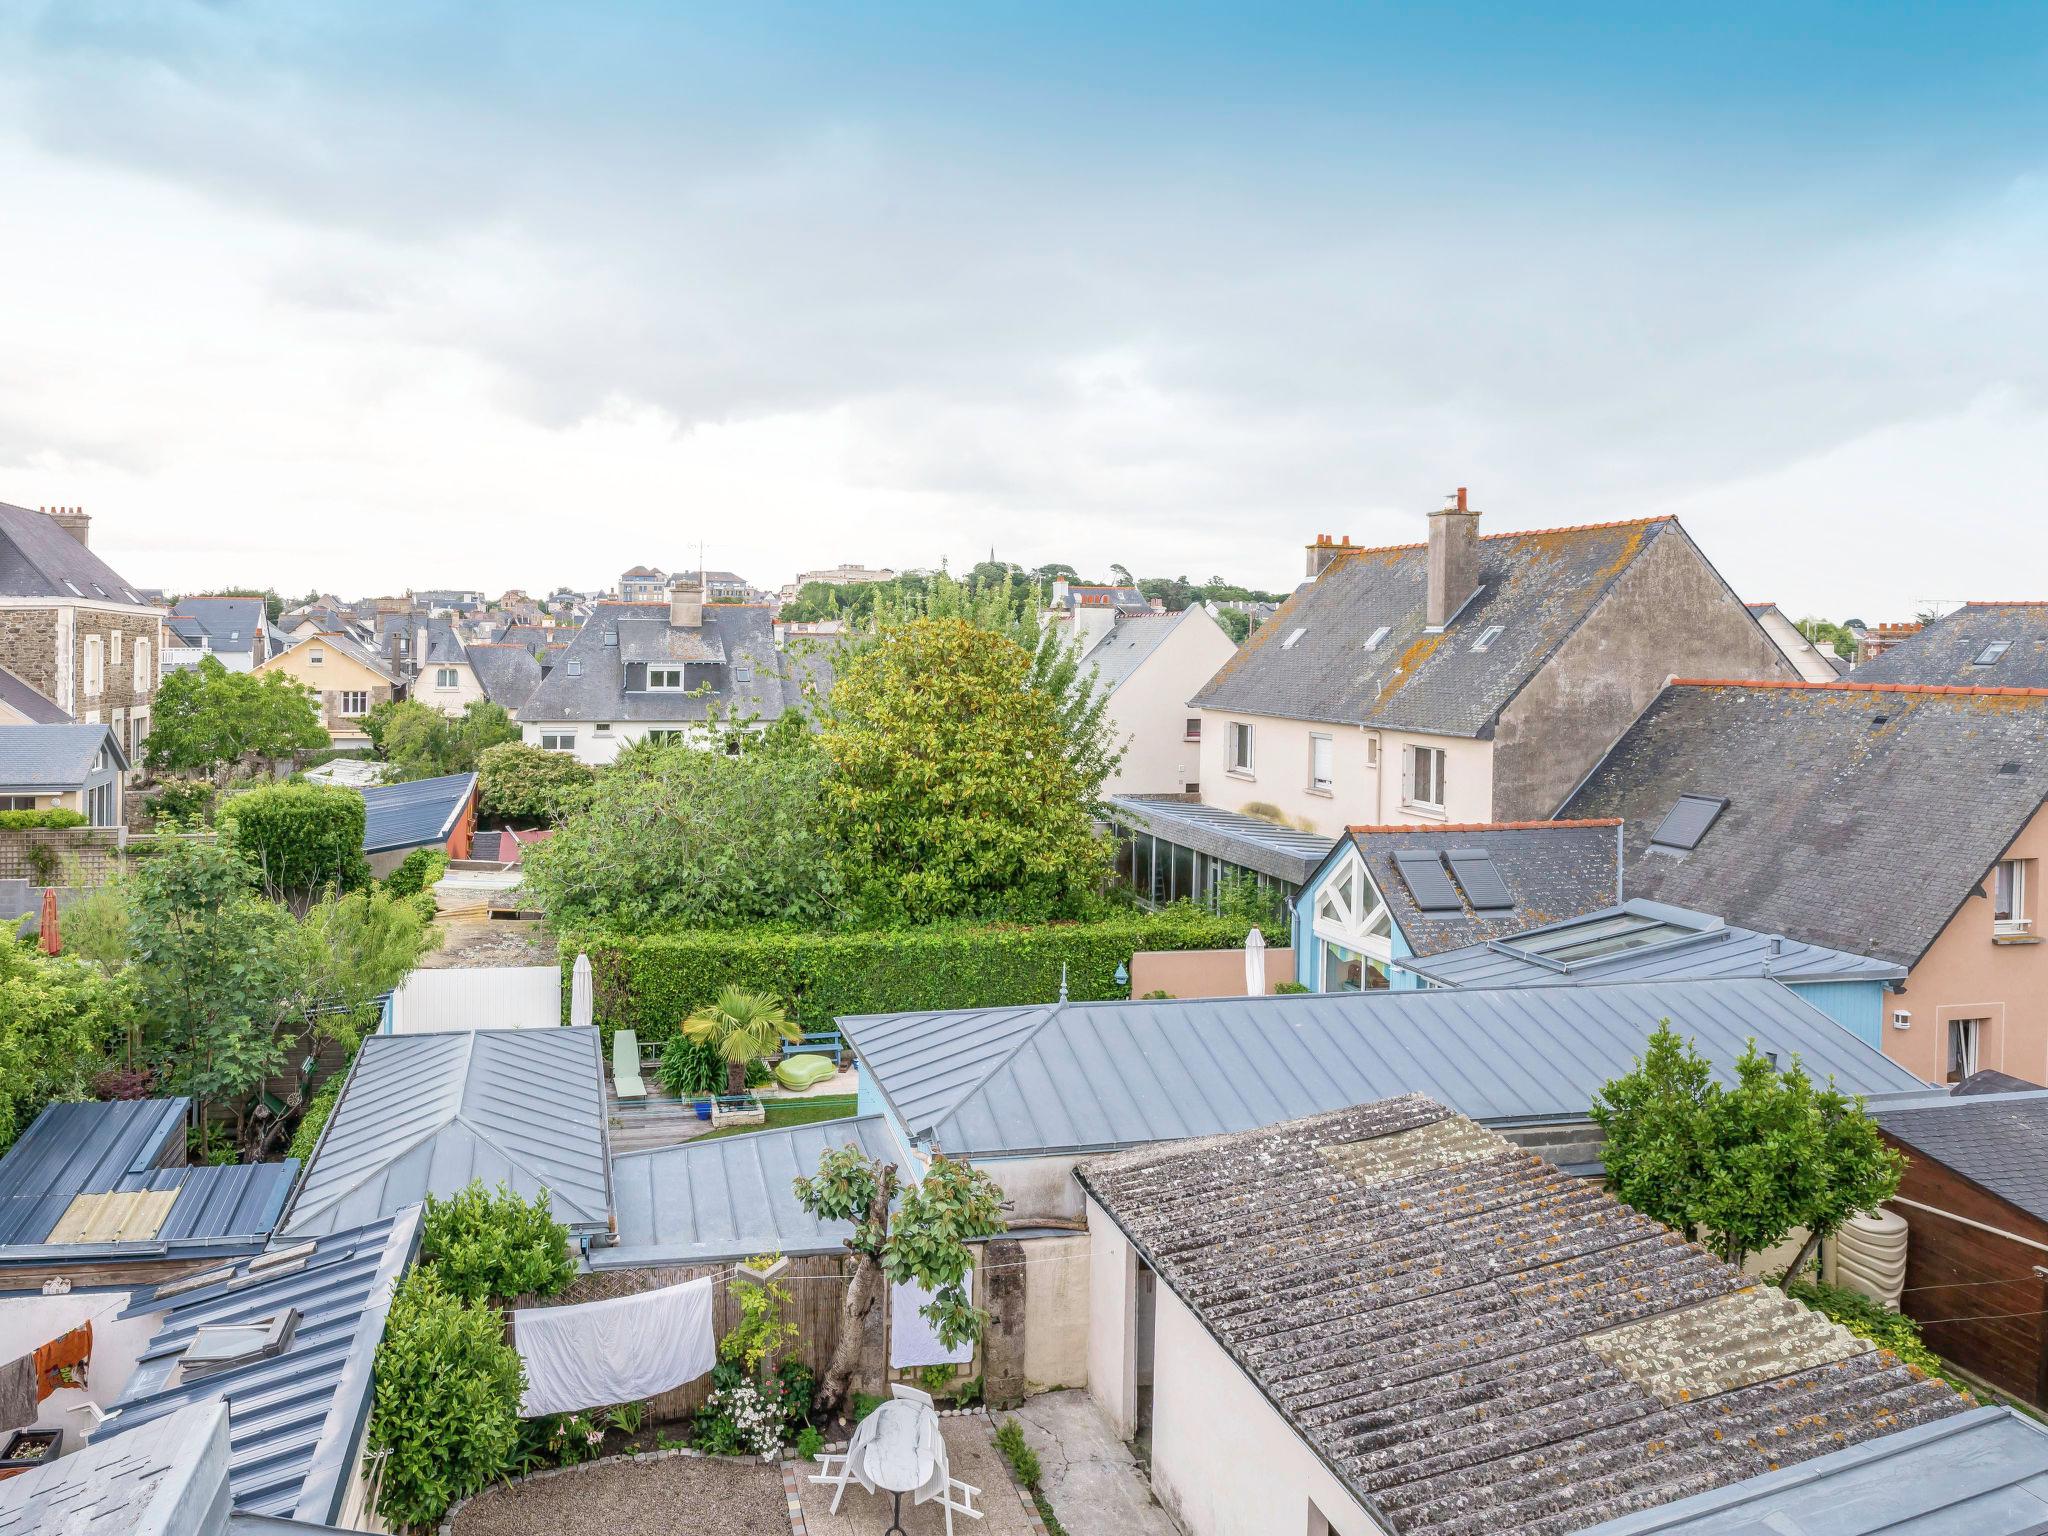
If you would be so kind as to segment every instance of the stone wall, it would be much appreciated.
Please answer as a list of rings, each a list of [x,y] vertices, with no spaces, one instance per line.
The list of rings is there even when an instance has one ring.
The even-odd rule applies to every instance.
[[[345,735],[361,737],[364,733],[361,715],[345,715],[342,711],[343,689],[321,690],[316,697],[323,725],[331,736]],[[388,684],[380,684],[356,691],[368,693],[368,705],[373,708],[379,703],[388,702],[394,697],[394,688]]]
[[[0,663],[46,696],[55,699],[57,692],[57,609],[0,609]]]

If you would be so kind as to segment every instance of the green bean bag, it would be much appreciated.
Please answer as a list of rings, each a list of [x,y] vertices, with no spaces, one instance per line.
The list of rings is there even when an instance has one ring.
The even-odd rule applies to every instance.
[[[808,1052],[785,1057],[774,1067],[774,1077],[781,1086],[793,1092],[803,1092],[834,1076],[837,1070],[836,1062],[827,1054]]]

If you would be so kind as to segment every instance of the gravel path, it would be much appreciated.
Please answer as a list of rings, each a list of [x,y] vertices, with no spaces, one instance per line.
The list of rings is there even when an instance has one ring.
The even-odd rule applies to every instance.
[[[787,1509],[780,1469],[772,1465],[672,1456],[654,1460],[615,1458],[552,1478],[489,1490],[462,1507],[453,1525],[454,1536],[674,1536],[764,1536],[789,1530]]]

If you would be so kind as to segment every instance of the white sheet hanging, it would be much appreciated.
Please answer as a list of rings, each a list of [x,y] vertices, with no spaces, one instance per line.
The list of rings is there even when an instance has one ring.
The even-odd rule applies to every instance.
[[[931,1323],[920,1310],[932,1299],[932,1292],[914,1284],[891,1286],[890,1347],[890,1366],[898,1369],[944,1364],[961,1365],[971,1361],[974,1347],[971,1339],[949,1353],[942,1347]],[[964,1276],[963,1288],[969,1302],[973,1299],[973,1273]]]
[[[528,1417],[634,1402],[671,1389],[708,1372],[717,1359],[712,1326],[713,1280],[708,1277],[676,1286],[579,1305],[514,1311],[515,1346],[525,1365],[527,1382],[521,1406],[521,1416]]]

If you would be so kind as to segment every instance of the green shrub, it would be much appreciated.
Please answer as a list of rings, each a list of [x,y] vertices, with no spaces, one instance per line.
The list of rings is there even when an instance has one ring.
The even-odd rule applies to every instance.
[[[162,828],[171,825],[195,827],[202,826],[212,811],[216,801],[216,788],[211,782],[202,779],[166,778],[160,781],[157,792],[150,803],[155,827]]]
[[[1012,1417],[1004,1420],[995,1433],[994,1439],[997,1448],[1009,1464],[1018,1482],[1027,1488],[1036,1489],[1041,1479],[1041,1469],[1039,1459],[1026,1441],[1019,1421]]]
[[[1288,995],[1309,993],[1311,989],[1306,985],[1294,980],[1288,980],[1276,984],[1273,989],[1275,995]]]
[[[287,1155],[305,1162],[309,1160],[339,1096],[347,1075],[345,1071],[335,1071],[306,1105],[294,1133]]]
[[[488,748],[478,757],[480,816],[493,822],[508,821],[521,825],[552,823],[589,802],[596,778],[595,771],[568,753],[555,752],[513,741]]]
[[[553,1220],[546,1190],[529,1202],[503,1186],[493,1193],[478,1180],[448,1199],[428,1195],[423,1218],[421,1256],[434,1267],[448,1292],[474,1302],[553,1294],[566,1286],[576,1273],[566,1228]]]
[[[878,1395],[857,1391],[853,1394],[854,1406],[854,1422],[859,1423],[881,1406],[885,1399]]]
[[[1114,973],[1137,951],[1238,947],[1246,935],[1245,923],[1178,906],[1155,913],[1133,913],[1098,922],[1033,925],[945,925],[901,930],[813,931],[754,929],[626,934],[591,932],[565,935],[560,948],[566,972],[579,950],[589,954],[595,976],[598,1020],[606,1030],[633,1028],[643,1046],[672,1038],[680,1023],[731,985],[785,1000],[790,1017],[807,1028],[823,1027],[839,1016],[884,1012],[1050,1003],[1059,995],[1063,968],[1069,997],[1083,1001],[1114,1000],[1128,995]]]
[[[229,798],[218,808],[217,821],[223,841],[249,865],[265,891],[275,899],[306,903],[328,887],[351,891],[370,883],[370,870],[363,852],[365,813],[363,797],[354,790],[337,786],[279,783],[254,788]]]
[[[446,867],[447,855],[442,849],[416,848],[410,851],[384,882],[385,888],[395,895],[412,896],[429,890],[440,878]]]
[[[723,1092],[726,1082],[726,1064],[714,1046],[692,1042],[681,1034],[675,1034],[665,1044],[656,1075],[666,1090],[677,1097],[690,1098],[714,1096]]]
[[[508,1469],[518,1442],[524,1371],[517,1352],[504,1341],[504,1316],[493,1308],[469,1306],[443,1286],[438,1270],[416,1266],[397,1286],[375,1361],[375,1394],[367,1436],[370,1449],[388,1451],[377,1512],[395,1524],[414,1525],[437,1521],[452,1503],[478,1492]]]
[[[795,1444],[798,1455],[803,1460],[816,1461],[821,1454],[825,1442],[821,1433],[814,1427],[806,1425],[798,1433]]]
[[[1902,1362],[1941,1379],[1968,1396],[1969,1387],[1949,1373],[1945,1363],[1922,1340],[1919,1326],[1912,1318],[1889,1309],[1859,1292],[1808,1279],[1784,1285],[1786,1294],[1847,1329],[1851,1333],[1897,1355]]]
[[[46,808],[33,810],[0,811],[0,828],[23,829],[65,829],[88,825],[88,818],[80,812],[65,808]]]

